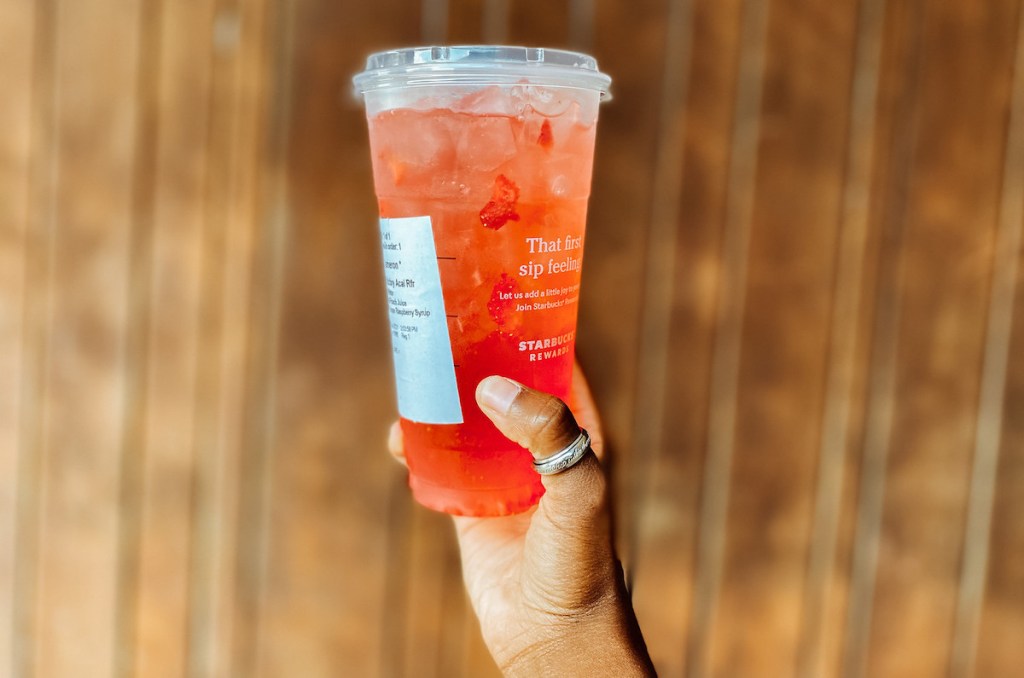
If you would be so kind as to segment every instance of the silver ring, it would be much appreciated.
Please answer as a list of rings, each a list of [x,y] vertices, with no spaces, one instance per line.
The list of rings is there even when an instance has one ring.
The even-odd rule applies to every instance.
[[[591,438],[587,431],[581,428],[579,436],[571,443],[561,450],[547,457],[533,461],[533,465],[536,472],[542,475],[550,475],[562,472],[574,465],[582,458],[590,447]]]

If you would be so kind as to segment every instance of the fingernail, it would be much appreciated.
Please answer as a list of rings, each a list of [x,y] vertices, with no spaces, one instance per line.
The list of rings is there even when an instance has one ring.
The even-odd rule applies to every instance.
[[[485,379],[479,384],[477,396],[479,402],[482,406],[501,414],[507,414],[514,400],[521,390],[521,385],[506,378],[494,376]]]

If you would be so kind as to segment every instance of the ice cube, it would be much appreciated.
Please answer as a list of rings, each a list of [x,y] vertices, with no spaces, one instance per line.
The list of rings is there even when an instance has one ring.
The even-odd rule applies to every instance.
[[[576,114],[576,124],[586,128],[592,127],[596,123],[598,116],[598,109],[600,105],[600,98],[596,93],[588,92],[577,101],[578,107]]]
[[[496,85],[484,88],[470,94],[457,101],[452,107],[454,111],[476,115],[514,117],[521,114],[524,103],[520,87],[503,88]]]
[[[385,140],[393,157],[405,164],[419,166],[435,165],[453,151],[453,141],[449,122],[440,116],[429,116],[405,109],[400,109],[386,114],[385,123],[382,136]]]
[[[567,111],[574,100],[569,90],[562,88],[551,88],[535,86],[526,87],[530,107],[537,112],[546,117],[558,117]]]
[[[552,179],[550,186],[550,190],[553,195],[560,197],[565,196],[568,191],[570,186],[570,182],[567,176],[563,174],[559,174]]]
[[[579,106],[576,101],[569,99],[567,105],[558,116],[544,118],[542,123],[537,132],[534,142],[548,149],[561,149],[574,134],[578,116]]]
[[[459,138],[456,150],[460,163],[475,172],[488,172],[493,171],[510,159],[516,154],[516,142],[509,117],[481,117],[465,120],[466,124]]]

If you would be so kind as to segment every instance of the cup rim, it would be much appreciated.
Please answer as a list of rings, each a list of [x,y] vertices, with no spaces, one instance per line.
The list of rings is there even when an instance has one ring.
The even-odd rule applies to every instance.
[[[368,55],[365,70],[352,77],[356,95],[395,88],[424,87],[440,85],[510,85],[521,84],[591,90],[599,93],[602,101],[610,100],[611,77],[600,71],[595,58],[584,53],[560,49],[498,45],[464,45],[446,46],[435,45],[387,50]]]

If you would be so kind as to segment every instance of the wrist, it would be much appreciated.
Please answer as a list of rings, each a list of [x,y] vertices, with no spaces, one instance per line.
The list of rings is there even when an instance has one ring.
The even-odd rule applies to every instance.
[[[586,609],[562,619],[557,635],[537,643],[500,667],[504,675],[513,678],[543,675],[567,675],[623,677],[643,677],[656,675],[621,578],[614,589]]]

